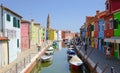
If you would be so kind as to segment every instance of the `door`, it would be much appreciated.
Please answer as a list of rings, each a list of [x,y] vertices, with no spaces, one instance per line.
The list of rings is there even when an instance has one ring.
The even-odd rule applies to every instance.
[[[101,39],[99,39],[99,50],[101,50]]]
[[[0,69],[3,65],[4,67],[4,61],[5,63],[4,58],[4,50],[3,43],[0,42]]]
[[[120,45],[119,43],[119,47],[118,49],[119,51],[118,50],[119,56],[119,60],[120,58]]]

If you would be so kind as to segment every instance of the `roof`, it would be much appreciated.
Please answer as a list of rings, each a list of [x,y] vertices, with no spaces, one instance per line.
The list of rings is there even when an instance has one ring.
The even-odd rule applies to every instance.
[[[1,4],[1,8],[4,10],[8,11],[17,16],[21,18],[23,17],[21,16],[8,8],[2,5]]]
[[[6,37],[0,37],[0,41],[5,41],[9,39]]]
[[[25,20],[21,20],[21,23],[30,23],[30,21]]]

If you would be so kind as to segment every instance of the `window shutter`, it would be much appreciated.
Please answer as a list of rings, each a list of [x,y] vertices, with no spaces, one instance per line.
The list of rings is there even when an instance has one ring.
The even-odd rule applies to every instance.
[[[16,27],[16,19],[17,18],[13,17],[13,27]]]
[[[17,48],[19,48],[19,39],[17,39]]]
[[[10,15],[8,14],[6,15],[7,21],[8,21],[12,20],[10,19]]]

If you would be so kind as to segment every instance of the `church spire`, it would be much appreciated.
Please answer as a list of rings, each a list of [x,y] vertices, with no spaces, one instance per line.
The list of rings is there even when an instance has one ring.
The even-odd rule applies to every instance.
[[[51,28],[50,27],[50,15],[48,13],[47,22],[47,29]]]

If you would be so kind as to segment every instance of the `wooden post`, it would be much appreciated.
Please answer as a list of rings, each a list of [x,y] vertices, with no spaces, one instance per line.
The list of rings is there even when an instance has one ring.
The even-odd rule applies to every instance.
[[[98,62],[97,62],[93,69],[91,73],[94,73],[98,65]]]
[[[18,67],[17,66],[18,66],[16,62],[16,72],[17,73],[18,73]]]

